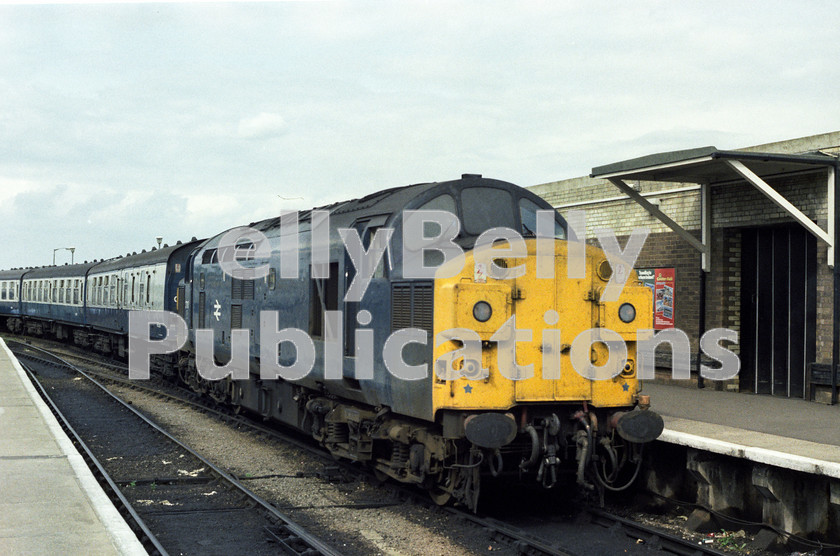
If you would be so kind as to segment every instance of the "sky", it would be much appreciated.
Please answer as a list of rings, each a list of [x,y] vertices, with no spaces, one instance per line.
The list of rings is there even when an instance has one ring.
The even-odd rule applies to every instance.
[[[594,167],[652,153],[711,145],[729,149],[840,130],[838,12],[833,2],[682,2],[642,0],[631,2],[444,2],[368,2],[0,4],[0,269],[69,263],[71,246],[76,261],[103,259],[154,247],[157,235],[166,243],[206,237],[293,209],[305,209],[405,184],[453,179],[474,172],[526,186],[585,175]]]

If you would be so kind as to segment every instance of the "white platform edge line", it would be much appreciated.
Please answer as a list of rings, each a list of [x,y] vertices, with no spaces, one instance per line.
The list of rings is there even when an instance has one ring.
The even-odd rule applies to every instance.
[[[664,429],[658,440],[666,442],[726,455],[811,474],[840,478],[840,464],[757,447],[747,446],[668,429]]]
[[[76,475],[82,489],[88,498],[92,507],[108,533],[119,552],[124,555],[147,555],[147,552],[95,478],[82,457],[38,393],[25,372],[2,338],[0,338],[0,345],[16,370],[27,392],[42,416],[61,450],[66,456]]]

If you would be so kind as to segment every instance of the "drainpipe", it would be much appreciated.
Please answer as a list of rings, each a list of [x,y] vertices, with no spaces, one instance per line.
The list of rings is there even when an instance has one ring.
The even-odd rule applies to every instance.
[[[706,281],[707,275],[706,271],[701,268],[700,272],[699,297],[699,321],[698,342],[696,366],[697,372],[697,387],[701,389],[705,388],[703,376],[701,374],[701,359],[702,349],[701,351],[699,340],[705,331],[706,325]]]
[[[828,224],[834,226],[834,250],[833,287],[833,322],[831,380],[831,405],[837,404],[837,368],[840,363],[840,251],[837,244],[840,233],[840,162],[835,162],[834,175],[834,222]]]

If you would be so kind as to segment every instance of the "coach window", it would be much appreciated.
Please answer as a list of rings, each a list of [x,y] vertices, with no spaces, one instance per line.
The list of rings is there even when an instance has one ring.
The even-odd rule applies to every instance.
[[[268,284],[268,288],[271,290],[276,290],[276,269],[270,267],[267,280]],[[203,280],[203,273],[202,278]]]
[[[493,227],[501,227],[516,228],[513,207],[513,200],[510,193],[506,190],[487,187],[471,187],[463,190],[461,194],[463,213],[463,223],[466,234],[476,236]]]
[[[136,276],[132,275],[131,284],[131,303],[134,304],[135,300],[136,280]]]
[[[148,305],[150,302],[151,277],[150,275],[151,274],[147,274],[146,295],[146,304]]]
[[[5,300],[7,299],[7,285],[4,281],[2,284],[2,288],[0,288],[0,299]]]

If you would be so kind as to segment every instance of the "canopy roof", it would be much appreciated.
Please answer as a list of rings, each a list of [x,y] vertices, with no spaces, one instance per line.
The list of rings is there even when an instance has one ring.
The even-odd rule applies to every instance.
[[[698,148],[654,154],[592,168],[591,177],[604,178],[616,177],[626,179],[666,182],[706,183],[712,184],[744,179],[726,161],[738,161],[744,164],[758,176],[767,177],[817,169],[836,164],[837,158],[817,152],[802,154],[785,154],[718,150],[714,145]]]
[[[594,178],[601,178],[609,181],[698,250],[702,256],[701,265],[704,272],[710,271],[710,258],[709,239],[711,231],[711,206],[709,188],[713,185],[746,181],[753,186],[829,247],[828,264],[833,267],[833,252],[835,240],[834,217],[835,193],[835,169],[838,165],[838,158],[818,152],[794,154],[720,150],[713,146],[698,148],[654,154],[593,168],[590,175]],[[639,180],[660,182],[701,183],[701,239],[699,240],[652,204],[634,188],[627,184],[624,180]],[[824,230],[767,183],[766,178],[807,171],[826,171],[827,175],[828,230]]]

